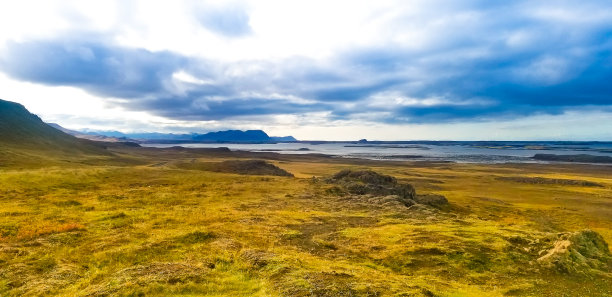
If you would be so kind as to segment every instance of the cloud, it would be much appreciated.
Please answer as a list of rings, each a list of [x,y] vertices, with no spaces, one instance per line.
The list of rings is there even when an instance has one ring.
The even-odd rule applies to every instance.
[[[50,85],[77,86],[99,95],[118,97],[140,97],[148,95],[158,95],[165,91],[164,81],[171,76],[173,72],[185,65],[187,59],[168,52],[152,52],[140,49],[121,48],[93,42],[49,41],[34,41],[22,43],[10,42],[1,56],[0,64],[5,72],[18,79]]]
[[[203,97],[201,99],[195,100],[183,100],[175,98],[161,98],[153,100],[140,100],[126,105],[132,108],[148,110],[165,117],[184,120],[221,120],[230,118],[254,116],[265,116],[270,115],[303,113],[326,110],[328,107],[323,104],[297,104],[280,100],[272,100],[264,98],[232,98],[219,101]]]
[[[197,12],[195,16],[199,23],[207,29],[219,34],[229,37],[239,37],[247,35],[252,32],[249,22],[249,15],[244,9],[244,8],[236,4],[231,5],[219,6],[203,6],[197,8]]]
[[[97,95],[110,98],[108,100],[132,110],[145,110],[168,118],[186,120],[214,120],[253,115],[290,114],[324,110],[330,108],[323,103],[305,100],[298,97],[278,95],[287,90],[271,85],[276,70],[267,68],[265,62],[242,63],[227,65],[203,59],[185,57],[167,52],[153,52],[110,45],[76,41],[34,41],[22,43],[10,43],[0,57],[0,64],[5,72],[17,79],[50,85],[78,87]],[[289,85],[286,80],[278,85]]]
[[[121,33],[130,30],[78,33],[76,29],[49,39],[28,39],[6,42],[0,53],[0,70],[16,79],[49,85],[73,86],[107,99],[110,103],[132,110],[140,110],[175,120],[233,120],[260,115],[299,115],[324,112],[333,120],[348,121],[362,119],[383,123],[477,122],[537,115],[557,115],[584,107],[610,108],[612,101],[612,10],[604,1],[538,3],[527,1],[496,3],[485,1],[462,1],[447,5],[430,1],[415,5],[391,2],[355,13],[346,12],[345,20],[356,29],[328,23],[330,33],[360,31],[354,36],[338,34],[332,37],[319,24],[294,24],[289,17],[264,14],[254,1],[252,10],[236,4],[222,6],[204,5],[195,7],[193,15],[199,25],[218,36],[203,43],[193,41],[193,47],[202,46],[201,51],[175,50],[170,43],[167,49],[155,50],[119,42]],[[289,43],[298,39],[285,31],[280,35],[268,35],[271,27],[262,21],[261,15],[280,18],[276,26],[294,28],[299,37],[312,43],[310,51],[294,51]],[[231,46],[231,50],[222,60],[207,54],[207,48]],[[258,49],[258,54],[248,59],[248,51]],[[309,20],[317,22],[312,9]],[[320,22],[327,22],[328,15],[323,15]],[[285,50],[282,55],[273,54],[278,50]]]

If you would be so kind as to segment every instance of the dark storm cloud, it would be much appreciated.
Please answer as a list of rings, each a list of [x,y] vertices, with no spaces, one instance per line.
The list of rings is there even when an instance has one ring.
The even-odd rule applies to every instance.
[[[290,114],[328,110],[330,107],[323,104],[297,104],[281,100],[272,100],[264,98],[229,98],[222,101],[213,100],[203,97],[197,100],[184,100],[184,98],[161,98],[150,100],[140,100],[129,103],[129,107],[140,110],[154,110],[159,115],[170,118],[185,120],[220,120],[233,117],[242,116],[274,115],[279,114]]]
[[[9,43],[0,57],[0,65],[3,71],[19,79],[51,85],[64,85],[80,87],[98,95],[122,97],[139,97],[147,95],[156,95],[165,91],[164,81],[175,71],[185,65],[187,59],[167,52],[152,52],[145,50],[116,47],[98,43],[85,42],[35,41],[24,43]]]
[[[325,86],[318,89],[312,90],[312,92],[305,92],[307,97],[309,95],[315,99],[326,102],[336,102],[357,101],[368,97],[378,92],[386,90],[399,83],[396,81],[386,81],[375,84],[369,84],[346,86]]]
[[[210,120],[241,116],[301,113],[305,112],[329,110],[331,106],[322,102],[298,103],[272,97],[265,97],[266,93],[285,92],[269,83],[274,79],[275,74],[269,72],[243,76],[229,77],[225,74],[231,68],[253,66],[255,64],[228,66],[205,60],[188,58],[165,52],[157,52],[91,43],[83,43],[71,41],[58,42],[46,41],[23,43],[10,43],[0,57],[0,65],[3,71],[18,79],[51,85],[72,86],[78,87],[100,96],[122,98],[113,102],[135,110],[146,110],[165,117],[187,120]],[[188,70],[199,78],[211,79],[211,83],[203,84],[174,80],[173,73]],[[289,78],[278,85],[292,85]],[[258,93],[257,97],[247,93]],[[256,62],[257,66],[266,63]],[[273,72],[280,69],[268,69]]]
[[[416,46],[395,43],[357,46],[337,53],[324,62],[304,57],[295,57],[276,60],[254,60],[229,63],[182,56],[168,52],[156,52],[117,46],[103,39],[93,42],[76,39],[9,43],[0,55],[1,70],[17,79],[53,85],[75,86],[102,96],[122,98],[121,104],[130,109],[147,111],[173,119],[205,120],[257,115],[292,114],[327,111],[336,119],[352,119],[355,115],[368,113],[385,115],[380,122],[441,122],[509,118],[538,114],[558,114],[573,108],[593,105],[607,110],[612,103],[612,18],[589,18],[589,13],[608,9],[605,2],[592,1],[584,5],[563,1],[547,8],[521,1],[510,4],[496,4],[492,2],[468,1],[468,5],[454,5],[415,20],[399,15],[395,23],[400,28],[411,20],[426,28],[435,26],[426,40]],[[204,27],[226,36],[236,37],[251,33],[248,16],[243,9],[225,8],[197,12],[198,19]],[[193,82],[176,80],[172,75],[182,70],[197,79]],[[453,20],[453,16],[463,14],[470,18]],[[582,12],[571,15],[575,9]]]
[[[571,33],[559,29],[555,32],[546,32],[539,23],[530,29],[536,40],[519,48],[509,44],[503,39],[481,44],[457,44],[455,48],[447,48],[433,52],[421,52],[412,50],[371,48],[351,52],[344,55],[343,66],[354,70],[357,77],[386,77],[394,83],[383,89],[393,92],[396,97],[421,98],[440,98],[450,101],[432,106],[398,106],[394,108],[374,107],[372,111],[390,111],[393,117],[382,120],[389,122],[405,121],[426,122],[469,120],[524,116],[536,114],[558,114],[573,107],[586,106],[608,106],[612,104],[612,26],[598,26],[580,31],[580,36],[564,36]],[[354,92],[360,88],[348,89],[337,88],[333,93],[335,97],[363,98]],[[483,30],[482,34],[492,34]],[[462,104],[470,101],[475,103]]]

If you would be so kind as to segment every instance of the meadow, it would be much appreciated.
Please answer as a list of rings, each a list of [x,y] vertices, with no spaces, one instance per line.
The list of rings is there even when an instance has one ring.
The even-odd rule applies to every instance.
[[[612,296],[612,264],[608,245],[596,265],[585,265],[570,256],[570,261],[550,263],[538,260],[555,248],[561,237],[587,229],[597,232],[606,242],[612,242],[612,167],[589,165],[505,164],[500,165],[350,160],[320,156],[299,156],[172,149],[112,148],[113,156],[74,159],[58,158],[0,163],[0,296],[425,296]],[[370,196],[339,193],[326,178],[343,169],[368,169],[397,178],[399,182],[413,185],[418,193],[444,195],[449,204],[439,207],[416,205],[411,207]],[[226,160],[263,159],[295,175],[285,176],[239,174],[212,168]]]

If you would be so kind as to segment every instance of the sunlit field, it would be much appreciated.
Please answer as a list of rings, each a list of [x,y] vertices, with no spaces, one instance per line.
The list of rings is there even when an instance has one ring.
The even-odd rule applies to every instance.
[[[610,296],[612,292],[612,264],[608,246],[603,253],[599,242],[587,229],[597,232],[606,242],[612,242],[612,169],[608,166],[570,165],[484,165],[441,163],[379,162],[316,157],[220,153],[183,150],[123,149],[114,150],[123,159],[84,159],[47,166],[31,163],[0,166],[0,295],[5,296],[367,296]],[[408,207],[389,198],[341,192],[329,180],[330,175],[347,168],[358,170],[369,169],[414,186],[418,194],[443,194],[450,203],[436,207],[419,204]],[[267,159],[295,177],[240,174],[208,171],[219,162],[234,159]],[[576,243],[580,257],[573,252],[541,258],[553,250],[564,235],[587,239]]]
[[[211,297],[612,297],[612,0],[515,1],[433,0],[334,1],[186,0],[164,1],[106,0],[0,1],[0,297],[206,296]]]

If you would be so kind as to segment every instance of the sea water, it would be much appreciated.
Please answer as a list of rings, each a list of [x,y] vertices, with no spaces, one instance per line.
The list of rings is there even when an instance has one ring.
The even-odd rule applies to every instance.
[[[274,152],[282,154],[322,154],[348,158],[358,158],[380,160],[405,160],[446,161],[476,163],[550,163],[536,160],[532,158],[535,154],[555,154],[562,155],[585,154],[612,157],[612,143],[608,142],[487,142],[416,141],[412,142],[303,142],[255,144],[249,143],[218,143],[142,144],[144,146],[160,148],[178,146],[189,148],[211,148],[226,147],[233,151],[266,152]]]

